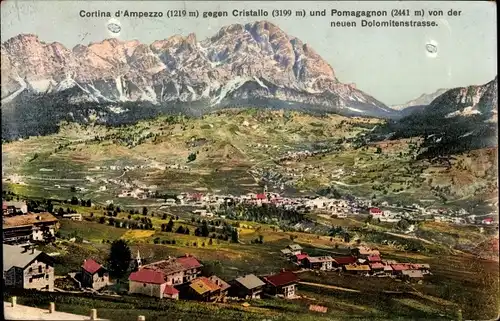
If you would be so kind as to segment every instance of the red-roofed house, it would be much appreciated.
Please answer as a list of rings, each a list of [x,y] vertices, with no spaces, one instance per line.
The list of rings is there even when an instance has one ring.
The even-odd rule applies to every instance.
[[[383,273],[384,271],[384,264],[383,264],[379,262],[374,262],[376,263],[370,263],[369,265],[371,269],[372,273],[377,274]]]
[[[381,262],[381,260],[380,256],[376,255],[370,255],[372,256],[368,256],[367,260],[371,263],[376,262]]]
[[[356,263],[356,258],[352,256],[348,256],[346,257],[340,257],[334,258],[334,260],[331,264],[335,267],[341,267],[345,265],[352,264]]]
[[[489,225],[493,223],[493,218],[486,218],[482,220],[482,224],[484,224]]]
[[[410,269],[409,265],[405,264],[393,264],[391,265],[393,272],[393,274],[399,275],[402,274],[402,271],[408,270]]]
[[[202,264],[194,257],[188,254],[185,254],[187,255],[177,258],[177,262],[181,264],[184,268],[184,277],[183,282],[185,283],[190,282],[198,277],[201,273]]]
[[[378,208],[370,208],[369,210],[369,214],[375,217],[383,216],[383,211]]]
[[[178,299],[179,291],[172,286],[167,284],[165,276],[163,272],[149,269],[141,269],[137,271],[130,274],[129,279],[129,294],[139,294],[161,298],[159,299],[165,298]]]
[[[304,264],[304,260],[308,257],[308,254],[306,253],[301,253],[299,254],[294,255],[291,257],[291,261],[299,265],[303,265]]]
[[[81,267],[81,283],[82,287],[91,288],[95,290],[98,290],[108,285],[109,285],[109,275],[107,269],[103,267],[103,266],[92,259],[85,259]]]
[[[290,298],[295,296],[296,286],[299,280],[295,273],[288,271],[284,271],[273,275],[267,276],[263,278],[266,283],[265,291],[271,295],[282,296],[285,298]]]
[[[260,194],[256,194],[256,199],[259,200],[267,200],[267,197],[265,193],[258,193]]]

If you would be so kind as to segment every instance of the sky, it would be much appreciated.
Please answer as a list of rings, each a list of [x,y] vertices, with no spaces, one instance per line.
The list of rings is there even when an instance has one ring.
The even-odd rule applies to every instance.
[[[167,38],[175,34],[187,35],[194,32],[200,41],[215,34],[221,27],[231,24],[266,20],[275,24],[287,33],[300,39],[308,44],[332,66],[338,79],[345,83],[355,83],[358,88],[389,105],[404,103],[425,93],[431,93],[439,89],[487,83],[497,75],[496,3],[492,1],[344,1],[340,2],[324,1],[280,1],[272,2],[244,1],[80,1],[23,1],[7,0],[1,2],[1,36],[2,42],[21,33],[37,34],[42,41],[49,42],[57,41],[70,48],[80,43],[98,42],[114,36],[107,28],[110,19],[102,17],[80,17],[80,11],[109,11],[113,14],[118,10],[141,11],[160,11],[164,13],[164,17],[123,17],[116,19],[121,28],[118,38],[122,40],[137,39],[144,43]],[[392,9],[424,10],[424,19],[434,20],[439,26],[430,28],[417,27],[411,28],[364,28],[360,26],[363,18],[331,16],[331,9],[342,10],[387,10],[389,15],[385,17],[370,18],[365,20],[422,20],[421,17],[391,18]],[[204,12],[227,11],[230,16],[217,18],[167,18],[166,11],[175,9],[198,10],[200,15]],[[230,13],[234,10],[264,9],[270,13],[268,17],[235,17]],[[356,21],[358,26],[353,28],[330,27],[332,21]],[[272,17],[273,9],[290,9],[294,17]],[[326,16],[309,16],[309,10],[327,10]],[[428,17],[428,10],[442,10],[445,15],[438,17]],[[426,49],[429,42],[437,47],[437,53],[431,55]],[[459,16],[447,16],[449,9],[462,12]],[[306,17],[295,17],[295,11],[306,10]]]

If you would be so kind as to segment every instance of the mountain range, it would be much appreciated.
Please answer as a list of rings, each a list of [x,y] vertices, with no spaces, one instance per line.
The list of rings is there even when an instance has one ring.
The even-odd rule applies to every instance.
[[[348,116],[362,116],[392,119],[404,117],[406,113],[393,109],[350,84],[341,83],[337,78],[333,68],[308,45],[269,22],[261,21],[243,25],[235,24],[221,28],[216,35],[199,42],[193,33],[185,37],[176,35],[147,45],[137,41],[121,41],[114,38],[87,45],[78,45],[70,50],[58,42],[44,43],[36,35],[24,34],[11,38],[1,44],[1,74],[2,120],[2,136],[7,139],[55,131],[60,120],[88,122],[92,119],[106,124],[124,124],[165,113],[180,113],[198,115],[228,107],[261,107],[298,110],[313,113],[335,113]],[[425,95],[408,104],[434,103],[442,92]]]

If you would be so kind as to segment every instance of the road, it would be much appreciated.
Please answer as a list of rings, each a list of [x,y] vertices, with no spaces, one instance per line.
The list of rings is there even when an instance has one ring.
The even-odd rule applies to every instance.
[[[348,292],[354,292],[359,293],[362,292],[357,290],[346,288],[330,285],[316,283],[300,281],[299,284],[302,284],[312,286],[337,290]]]

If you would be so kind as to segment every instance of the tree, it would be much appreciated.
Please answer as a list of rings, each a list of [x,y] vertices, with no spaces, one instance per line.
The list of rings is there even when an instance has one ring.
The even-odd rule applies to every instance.
[[[121,239],[113,241],[111,247],[108,261],[111,274],[119,278],[125,275],[128,270],[130,265],[131,255],[131,251],[126,241]]]
[[[345,243],[349,243],[350,241],[350,235],[347,233],[345,233],[344,236],[344,241]]]
[[[209,235],[209,230],[208,225],[206,221],[204,221],[202,225],[201,231],[201,235],[204,237],[208,237]]]
[[[410,225],[408,221],[406,219],[402,219],[397,223],[397,227],[402,230],[406,230],[408,229]]]
[[[258,237],[260,245],[261,244],[263,244],[263,239],[264,239],[263,235],[259,235]]]
[[[105,222],[105,217],[103,216],[102,215],[99,219],[99,223],[102,224],[106,223]]]
[[[210,238],[208,244],[209,245],[213,245],[213,242],[212,238]]]
[[[75,186],[71,186],[70,188],[70,192],[75,193],[76,191],[76,187]]]
[[[65,213],[63,208],[61,206],[58,210],[58,215],[61,216],[65,214],[63,213]]]
[[[365,223],[370,223],[372,220],[373,219],[373,215],[370,215],[366,218]]]
[[[376,153],[377,154],[381,154],[382,153],[382,149],[379,147],[377,147],[376,150],[375,154]]]
[[[160,243],[160,239],[161,238],[157,237],[153,240],[154,244],[159,244]]]
[[[189,235],[190,233],[189,227],[188,229],[187,226],[184,232],[184,234]]]
[[[78,197],[77,199],[74,195],[71,199],[70,204],[73,205],[77,205],[79,204]]]
[[[236,228],[234,228],[231,233],[231,241],[234,243],[238,243],[239,241],[239,237],[238,232]]]
[[[196,153],[191,153],[188,157],[188,162],[192,162],[196,160]]]
[[[148,213],[148,211],[147,207],[144,206],[142,210],[142,213],[145,217]]]
[[[176,231],[176,233],[183,234],[185,233],[185,230],[183,226],[181,224],[181,227],[180,225]]]
[[[172,217],[169,222],[167,224],[165,230],[165,232],[171,232],[173,231],[174,223]]]

